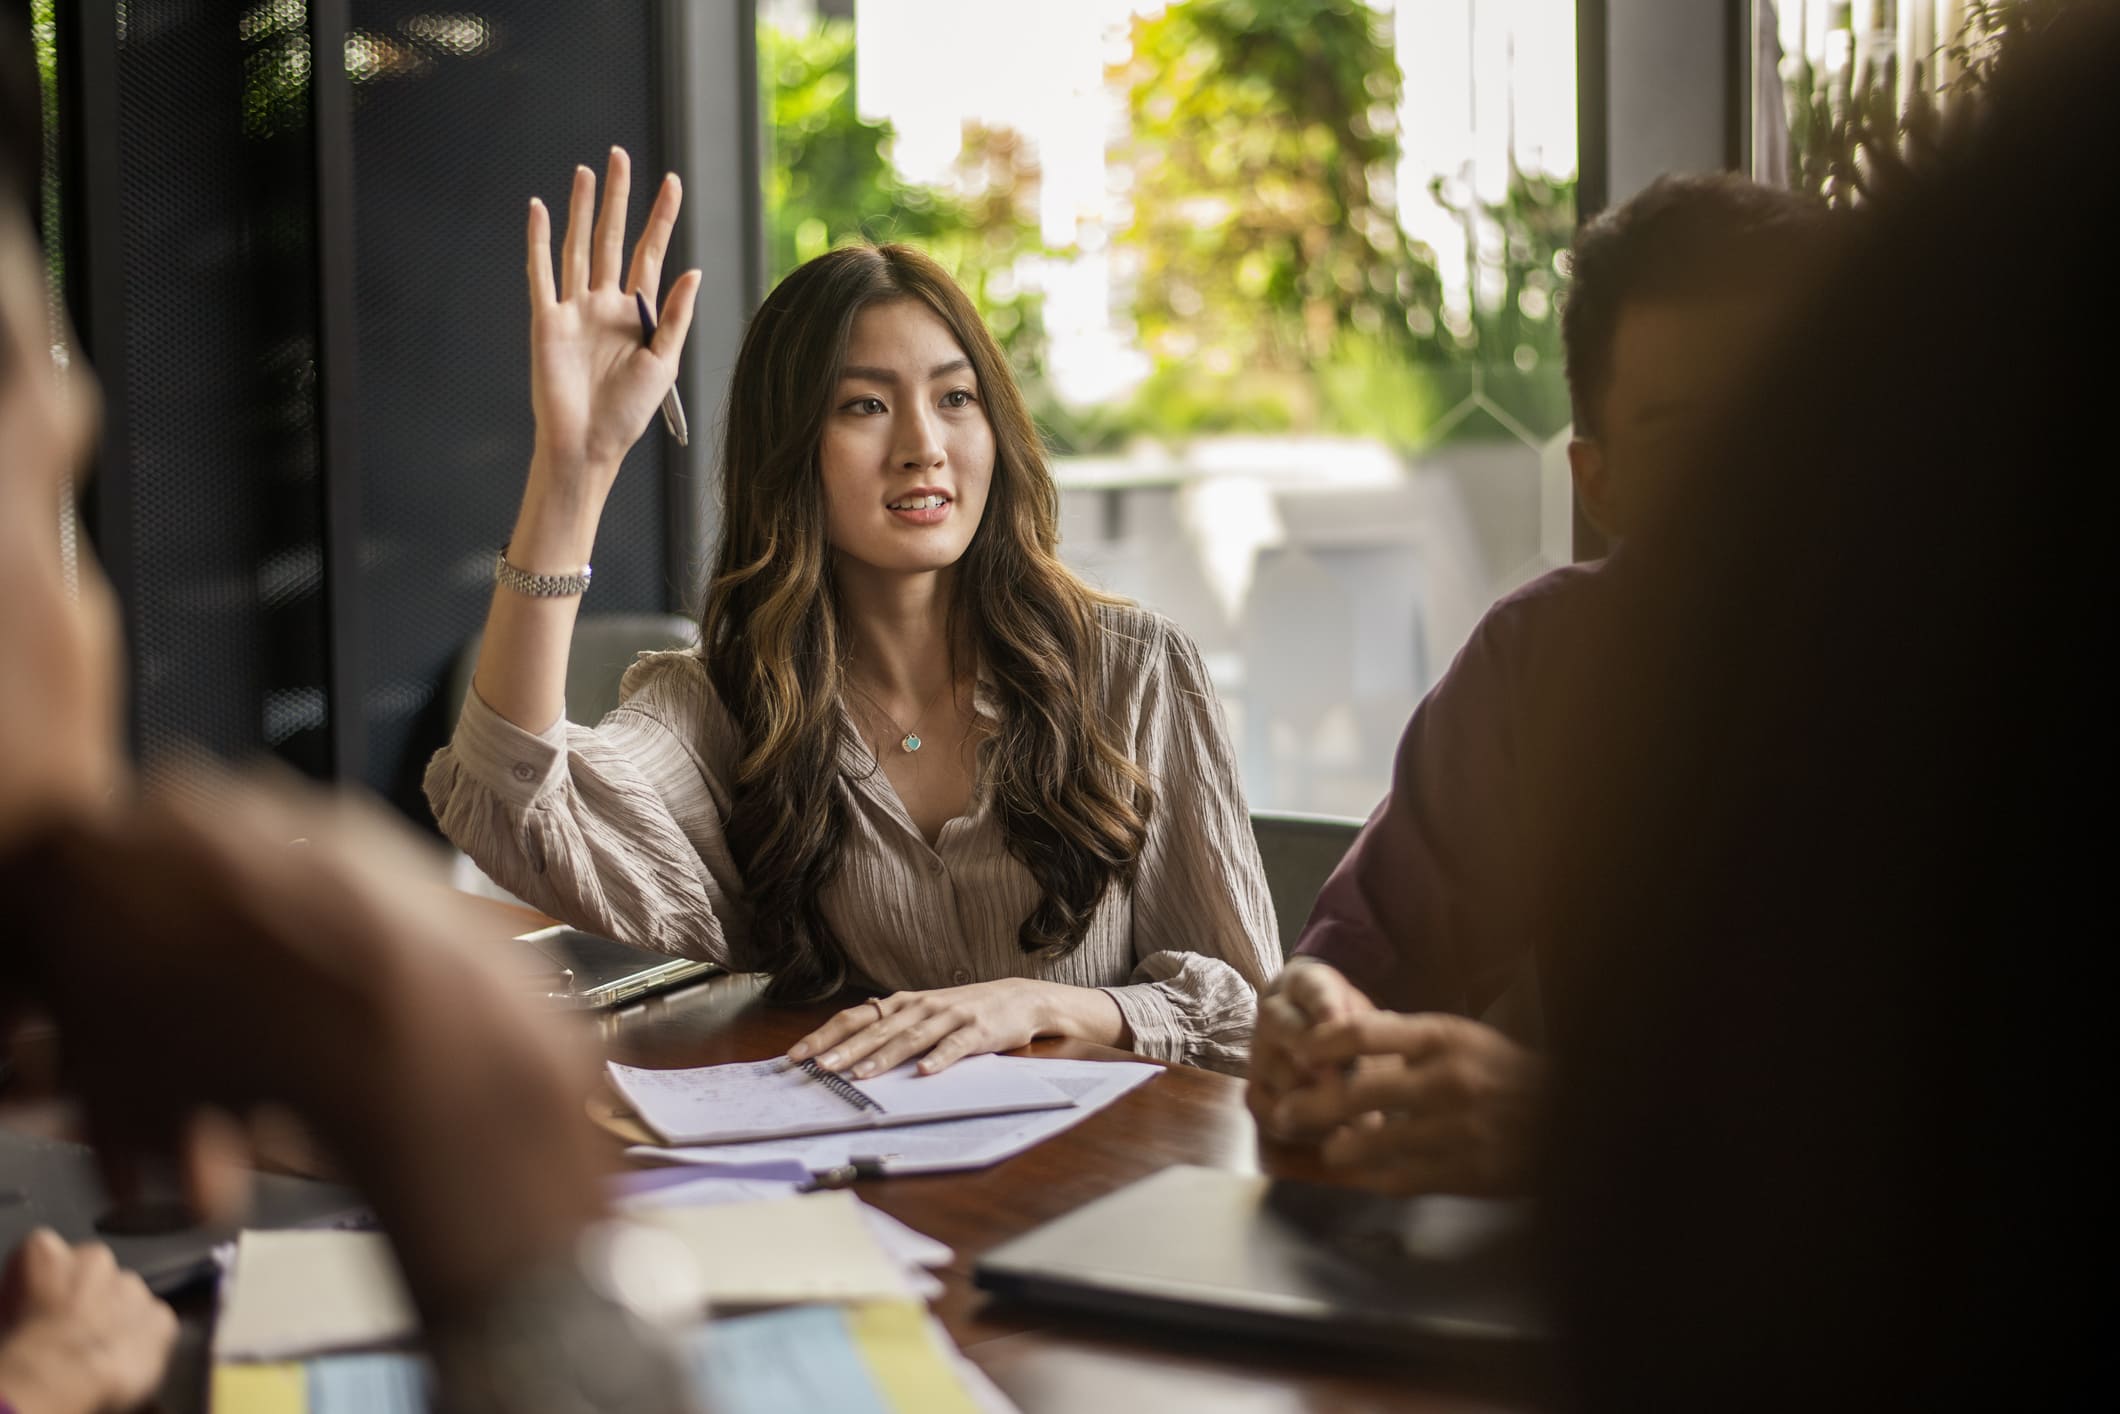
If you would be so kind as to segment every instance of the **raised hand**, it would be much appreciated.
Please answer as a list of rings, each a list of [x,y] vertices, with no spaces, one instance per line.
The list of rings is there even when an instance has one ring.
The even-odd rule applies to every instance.
[[[596,180],[588,167],[576,168],[556,281],[552,260],[550,217],[541,200],[532,199],[527,226],[532,352],[532,399],[536,422],[537,469],[557,483],[549,489],[578,493],[599,508],[625,454],[637,440],[675,379],[701,276],[696,270],[683,273],[663,300],[654,339],[644,345],[634,292],[655,305],[667,246],[681,205],[681,186],[675,174],[665,176],[628,268],[622,271],[625,213],[630,187],[630,163],[623,149],[612,148],[600,212],[596,211]]]

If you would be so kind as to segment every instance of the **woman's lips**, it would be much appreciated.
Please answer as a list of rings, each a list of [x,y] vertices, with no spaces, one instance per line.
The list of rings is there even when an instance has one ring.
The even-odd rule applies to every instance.
[[[886,507],[890,514],[905,523],[917,526],[932,526],[942,523],[951,513],[955,502],[938,493],[927,493],[901,498]]]

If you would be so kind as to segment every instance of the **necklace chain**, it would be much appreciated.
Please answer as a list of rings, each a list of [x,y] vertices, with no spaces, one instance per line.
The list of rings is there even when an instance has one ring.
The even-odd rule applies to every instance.
[[[953,691],[955,684],[954,675],[923,704],[916,716],[914,729],[906,729],[884,707],[880,700],[867,690],[850,672],[845,672],[845,679],[899,735],[898,745],[907,754],[917,753],[925,745],[917,730],[917,721],[924,717],[946,691]]]

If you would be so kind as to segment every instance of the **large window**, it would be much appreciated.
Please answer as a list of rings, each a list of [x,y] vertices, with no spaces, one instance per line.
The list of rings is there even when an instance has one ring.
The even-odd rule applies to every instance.
[[[1838,205],[1859,202],[1885,166],[1914,155],[1940,111],[1982,89],[1996,64],[2010,48],[2072,8],[2108,4],[2111,0],[1753,0],[1751,67],[1753,86],[1751,166],[1755,177],[1817,193]]]
[[[1014,362],[1053,445],[1063,494],[1063,553],[1090,580],[1167,613],[1200,643],[1224,699],[1254,807],[1365,815],[1385,791],[1398,732],[1494,597],[1568,558],[1571,506],[1563,449],[1568,418],[1558,335],[1559,259],[1575,224],[1575,0],[1074,0],[988,0],[973,9],[941,0],[761,0],[759,46],[768,146],[765,181],[770,277],[849,238],[900,239],[926,246],[967,285]]]

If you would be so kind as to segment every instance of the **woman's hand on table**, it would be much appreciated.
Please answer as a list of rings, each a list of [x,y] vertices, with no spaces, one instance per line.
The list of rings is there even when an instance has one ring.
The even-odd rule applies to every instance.
[[[845,1009],[791,1047],[787,1055],[796,1062],[814,1057],[821,1066],[862,1078],[877,1075],[918,1057],[920,1073],[933,1074],[968,1056],[1011,1050],[1039,1037],[1060,1036],[1113,1045],[1125,1043],[1128,1032],[1117,1002],[1104,990],[1018,977],[942,989],[900,992]]]
[[[47,1228],[33,1230],[6,1262],[0,1330],[0,1397],[25,1411],[79,1414],[134,1408],[155,1392],[177,1333],[177,1322],[169,1307],[152,1295],[138,1276],[120,1268],[102,1243],[71,1246]]]

